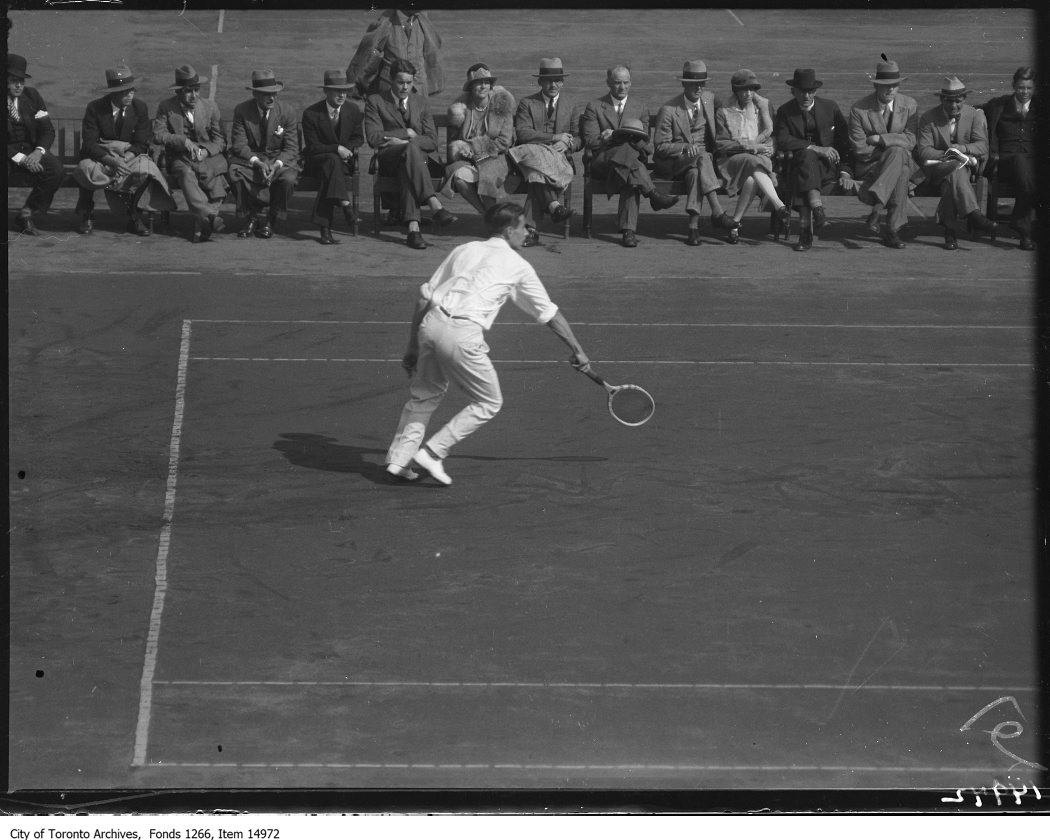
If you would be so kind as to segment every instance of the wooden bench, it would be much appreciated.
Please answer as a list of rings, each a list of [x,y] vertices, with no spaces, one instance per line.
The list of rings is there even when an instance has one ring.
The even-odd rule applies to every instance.
[[[375,235],[379,236],[381,225],[382,197],[386,195],[388,207],[396,207],[398,202],[399,184],[397,177],[380,175],[378,171],[378,156],[373,154],[369,167],[369,173],[373,179],[373,218]],[[438,134],[438,153],[447,146],[448,117],[446,113],[432,115]],[[571,184],[564,192],[563,202],[566,207],[571,208]],[[563,224],[562,238],[568,239],[570,235],[570,219],[566,219]],[[433,188],[436,192],[445,180],[443,175],[433,177]],[[528,191],[523,179],[521,185],[510,194],[525,195]]]

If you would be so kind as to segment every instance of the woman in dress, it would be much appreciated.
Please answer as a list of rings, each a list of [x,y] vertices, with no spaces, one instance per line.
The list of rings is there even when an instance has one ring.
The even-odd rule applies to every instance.
[[[731,79],[732,96],[716,113],[716,144],[720,169],[727,179],[726,190],[729,195],[738,197],[733,219],[737,224],[741,221],[756,191],[772,205],[778,217],[778,224],[785,225],[791,213],[777,194],[772,162],[773,146],[772,140],[773,126],[768,100],[756,93],[762,87],[751,70],[743,69],[735,72]],[[728,232],[727,241],[733,245],[739,241],[739,227]]]
[[[504,186],[509,170],[505,153],[513,144],[514,135],[513,122],[515,99],[504,87],[495,85],[496,78],[485,64],[477,63],[469,68],[462,94],[448,107],[447,162],[443,187],[447,195],[449,190],[459,193],[480,213],[507,197]]]

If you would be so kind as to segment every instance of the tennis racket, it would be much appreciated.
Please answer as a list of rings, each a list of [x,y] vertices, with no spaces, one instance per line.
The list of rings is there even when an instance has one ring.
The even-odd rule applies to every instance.
[[[611,385],[589,367],[585,368],[577,367],[578,370],[603,387],[608,395],[608,408],[612,417],[623,425],[634,427],[644,425],[655,413],[655,400],[645,389],[633,384]]]

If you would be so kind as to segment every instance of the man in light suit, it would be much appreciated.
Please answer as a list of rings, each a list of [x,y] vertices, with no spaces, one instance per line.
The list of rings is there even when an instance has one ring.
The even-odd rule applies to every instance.
[[[411,63],[418,69],[413,90],[429,98],[444,88],[444,75],[441,58],[441,38],[426,13],[415,9],[385,10],[368,28],[346,70],[346,79],[356,87],[362,98],[375,93],[388,94],[393,86],[393,62],[400,59]]]
[[[802,230],[794,251],[807,251],[812,247],[813,232],[822,230],[826,223],[826,216],[821,197],[822,193],[833,188],[836,182],[844,186],[852,180],[849,162],[850,150],[847,122],[835,101],[816,96],[816,92],[823,84],[812,69],[796,69],[792,78],[786,82],[792,90],[792,99],[778,108],[774,124],[774,136],[776,149],[794,154],[790,173],[793,189],[802,219]]]
[[[169,89],[176,92],[175,96],[161,102],[153,122],[153,142],[163,147],[168,174],[180,185],[188,207],[197,216],[193,242],[207,241],[213,233],[222,231],[226,226],[219,213],[228,188],[227,174],[228,162],[225,156],[226,139],[222,129],[219,108],[213,101],[200,96],[200,84],[209,78],[199,76],[191,65],[183,65],[175,69],[175,83]]]
[[[539,73],[534,75],[541,90],[521,100],[515,113],[514,126],[517,143],[543,145],[564,156],[575,173],[573,154],[583,147],[579,124],[579,113],[573,100],[561,93],[566,75],[560,58],[544,58],[540,62]],[[527,182],[527,199],[524,204],[526,226],[528,231],[525,247],[538,244],[537,219],[548,213],[554,223],[562,223],[575,213],[563,204],[565,189],[538,182]]]
[[[56,134],[42,97],[35,88],[26,87],[25,80],[32,77],[26,72],[27,62],[21,55],[7,54],[8,117],[7,130],[8,158],[7,169],[10,186],[28,185],[33,188],[15,220],[16,229],[28,235],[38,235],[32,218],[34,213],[43,214],[47,212],[64,178],[64,170],[60,159],[49,151]]]
[[[937,208],[937,222],[944,227],[944,249],[957,250],[956,222],[958,218],[966,217],[976,232],[992,233],[996,226],[981,213],[971,179],[972,174],[978,172],[989,151],[987,125],[984,112],[965,103],[968,91],[964,83],[954,76],[944,78],[940,95],[941,104],[925,112],[918,121],[915,157],[932,184],[941,186],[941,198]]]
[[[277,220],[286,218],[298,174],[299,126],[295,109],[278,100],[277,95],[284,87],[271,69],[252,72],[251,99],[235,106],[230,148],[232,155],[229,168],[229,177],[236,197],[238,214],[248,219],[247,225],[238,234],[238,238],[245,239],[251,236],[268,239],[272,237]]]
[[[354,86],[347,81],[345,71],[331,70],[324,73],[324,99],[306,108],[302,114],[303,152],[306,173],[319,179],[321,185],[318,190],[313,212],[314,222],[320,226],[320,244],[333,245],[339,242],[332,236],[332,221],[336,207],[340,207],[348,229],[354,230],[355,220],[345,179],[355,173],[357,161],[357,149],[364,143],[363,112],[357,103],[347,98],[347,94]]]
[[[433,178],[442,176],[445,172],[439,161],[431,157],[438,147],[436,128],[425,97],[411,92],[417,69],[411,62],[396,60],[391,67],[394,88],[387,94],[372,94],[366,101],[364,128],[366,141],[376,152],[379,175],[397,177],[399,184],[399,198],[402,217],[407,224],[407,245],[416,249],[424,249],[428,246],[419,229],[421,204],[432,209],[434,222],[443,227],[456,221],[456,217],[444,208],[434,189]]]
[[[883,241],[887,247],[898,249],[905,248],[898,231],[907,223],[907,204],[910,179],[917,169],[912,154],[916,140],[918,105],[914,99],[898,92],[902,81],[898,65],[883,55],[873,80],[874,92],[853,104],[848,119],[848,132],[853,154],[854,178],[860,182],[859,199],[873,208],[867,222],[869,228],[876,237],[880,234],[879,217],[883,209],[887,210],[886,231]]]
[[[684,92],[662,105],[657,114],[654,140],[655,148],[655,172],[663,178],[683,178],[687,189],[686,212],[689,218],[686,244],[700,246],[699,221],[705,199],[711,208],[713,225],[732,230],[739,227],[739,222],[723,210],[717,192],[722,183],[715,166],[716,134],[715,116],[718,105],[713,94],[704,90],[708,75],[705,62],[685,61],[680,81]]]
[[[650,112],[647,104],[635,95],[630,95],[631,73],[626,65],[617,65],[606,71],[609,93],[587,104],[580,125],[585,161],[589,161],[590,170],[593,175],[619,187],[617,218],[623,247],[637,247],[636,231],[641,195],[649,198],[652,209],[658,211],[674,206],[678,201],[678,196],[669,196],[656,190],[646,164],[653,151],[648,135]],[[629,120],[633,125],[632,131],[621,130]]]

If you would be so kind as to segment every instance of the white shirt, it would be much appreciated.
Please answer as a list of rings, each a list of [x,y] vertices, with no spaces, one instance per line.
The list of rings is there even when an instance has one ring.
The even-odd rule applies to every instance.
[[[543,324],[548,323],[558,311],[531,264],[511,248],[508,242],[501,237],[493,237],[486,240],[470,242],[455,248],[420,290],[422,297],[451,315],[467,318],[487,331],[508,298],[521,310]]]
[[[1019,113],[1023,115],[1027,115],[1031,101],[1031,100],[1026,101],[1022,102],[1015,97],[1015,105]]]

